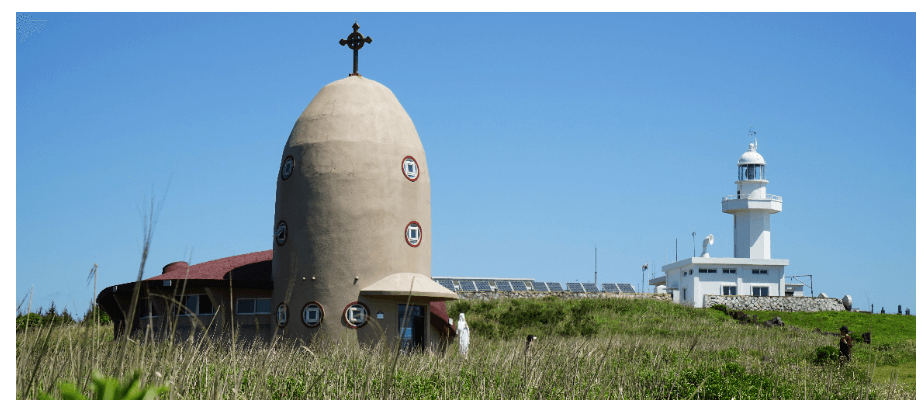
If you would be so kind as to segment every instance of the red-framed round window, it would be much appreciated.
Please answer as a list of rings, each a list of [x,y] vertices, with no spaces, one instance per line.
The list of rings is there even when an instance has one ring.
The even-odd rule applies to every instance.
[[[287,325],[288,317],[288,310],[287,306],[284,302],[277,305],[276,316],[277,323],[279,327],[284,327]]]
[[[280,171],[280,175],[282,180],[286,180],[290,177],[294,170],[294,157],[289,154],[284,160],[281,166]]]
[[[419,246],[422,241],[422,228],[417,221],[410,221],[406,227],[405,233],[405,237],[406,241],[411,247],[415,247]]]
[[[278,246],[283,246],[287,239],[287,226],[285,221],[280,221],[277,225],[277,227],[274,233],[275,240]]]
[[[402,161],[402,170],[405,177],[409,180],[413,182],[419,178],[420,168],[415,159],[411,156],[406,156]]]
[[[358,301],[354,301],[346,306],[343,312],[342,317],[347,326],[356,329],[363,327],[368,321],[370,316],[368,307],[364,304]]]
[[[320,303],[314,301],[310,301],[302,308],[302,323],[309,328],[314,328],[319,327],[324,317],[324,310]]]

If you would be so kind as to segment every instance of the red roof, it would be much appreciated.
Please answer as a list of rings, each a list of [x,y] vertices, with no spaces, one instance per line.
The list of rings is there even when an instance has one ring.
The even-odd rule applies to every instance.
[[[273,249],[264,251],[222,258],[197,264],[190,267],[184,267],[185,262],[171,263],[165,267],[165,273],[146,279],[145,281],[190,279],[191,280],[224,280],[228,278],[228,273],[234,270],[233,278],[245,280],[270,280]]]

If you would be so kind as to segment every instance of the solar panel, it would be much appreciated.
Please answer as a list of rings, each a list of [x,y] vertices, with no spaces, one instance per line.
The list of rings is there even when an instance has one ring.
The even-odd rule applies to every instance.
[[[550,292],[560,292],[565,291],[560,284],[561,283],[555,282],[550,282],[546,283]]]
[[[488,282],[484,280],[479,280],[475,281],[475,283],[476,288],[477,287],[478,291],[493,291],[490,286]]]
[[[620,291],[617,285],[612,283],[603,283],[602,286],[604,292],[613,293],[620,293]]]
[[[544,282],[534,282],[533,281],[532,286],[533,291],[542,292],[547,292],[550,290],[549,289]]]
[[[474,282],[469,280],[465,280],[461,281],[461,290],[464,291],[478,291],[476,287]]]
[[[445,279],[436,279],[434,280],[442,286],[450,290],[451,291],[455,291],[454,285],[453,284],[451,280]]]
[[[528,291],[526,284],[522,281],[514,281],[510,283],[512,287],[513,291]]]
[[[635,293],[635,291],[630,284],[618,283],[620,284],[617,284],[621,292],[626,293]]]
[[[575,292],[584,292],[584,290],[581,284],[582,283],[566,283],[567,285],[568,291]]]
[[[592,283],[583,283],[583,288],[585,292],[592,293],[596,293],[600,292],[596,284]]]
[[[513,291],[513,289],[511,286],[510,282],[506,281],[497,281],[495,284],[497,288],[498,291]]]

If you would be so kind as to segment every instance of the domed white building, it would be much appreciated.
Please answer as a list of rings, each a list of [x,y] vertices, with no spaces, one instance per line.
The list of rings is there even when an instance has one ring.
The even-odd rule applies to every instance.
[[[700,257],[693,257],[662,266],[665,275],[648,281],[650,285],[654,285],[659,292],[671,292],[675,302],[703,308],[705,295],[745,295],[764,296],[801,295],[801,284],[786,284],[784,267],[789,265],[789,259],[771,259],[771,228],[770,215],[782,212],[782,197],[767,194],[766,162],[758,152],[756,142],[750,144],[746,152],[742,154],[737,163],[737,193],[722,198],[722,212],[734,215],[734,258],[711,257],[706,250],[711,240],[704,242],[704,250]]]

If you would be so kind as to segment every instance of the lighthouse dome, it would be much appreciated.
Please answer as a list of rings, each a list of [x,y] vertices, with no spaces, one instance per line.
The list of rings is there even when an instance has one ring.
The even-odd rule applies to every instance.
[[[762,156],[757,152],[757,148],[755,143],[750,143],[747,151],[739,158],[738,162],[738,166],[752,164],[757,164],[764,165],[766,164]]]

